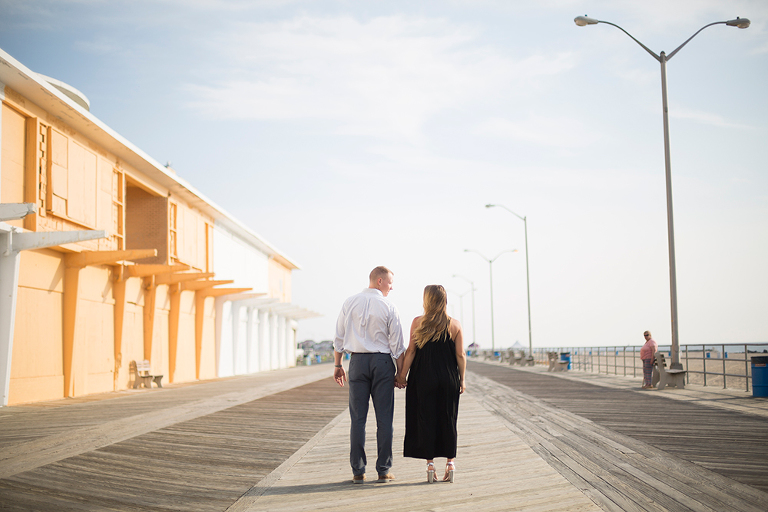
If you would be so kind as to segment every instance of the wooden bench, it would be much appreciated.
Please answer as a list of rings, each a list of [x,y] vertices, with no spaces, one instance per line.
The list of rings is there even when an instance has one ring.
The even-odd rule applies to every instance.
[[[655,357],[656,368],[653,374],[652,384],[657,386],[657,390],[662,390],[668,386],[680,389],[684,389],[685,385],[685,378],[686,370],[678,369],[670,369],[666,368],[666,363],[664,354],[661,352],[656,352]]]
[[[549,365],[548,371],[553,372],[566,371],[568,367],[568,361],[561,361],[560,357],[558,352],[548,352],[547,355],[548,355]]]
[[[137,389],[141,385],[147,388],[151,388],[154,381],[157,385],[157,387],[162,388],[162,384],[161,382],[163,375],[155,375],[151,374],[151,368],[149,360],[144,360],[140,362],[130,361],[129,368],[133,382],[133,389]]]
[[[534,366],[535,362],[534,358],[531,356],[526,357],[526,353],[523,349],[515,352],[513,358],[510,358],[509,365],[530,366]]]

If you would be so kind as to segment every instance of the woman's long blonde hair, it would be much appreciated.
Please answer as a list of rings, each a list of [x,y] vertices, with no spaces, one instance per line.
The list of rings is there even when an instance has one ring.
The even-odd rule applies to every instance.
[[[422,348],[428,341],[440,339],[449,328],[450,324],[450,319],[447,313],[447,294],[445,288],[441,285],[427,285],[424,291],[424,314],[419,325],[415,330],[413,336],[417,347]]]

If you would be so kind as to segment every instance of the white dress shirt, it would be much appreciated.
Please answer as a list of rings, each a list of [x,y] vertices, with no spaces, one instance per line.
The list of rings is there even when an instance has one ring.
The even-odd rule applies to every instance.
[[[334,343],[335,352],[374,353],[389,353],[396,359],[400,357],[406,349],[403,338],[402,328],[397,309],[377,288],[366,288],[361,292],[347,299],[344,304],[338,318]]]

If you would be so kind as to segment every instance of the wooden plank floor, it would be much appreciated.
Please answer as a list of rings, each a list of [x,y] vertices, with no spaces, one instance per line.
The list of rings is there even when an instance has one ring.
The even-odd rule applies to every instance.
[[[4,465],[4,459],[12,448],[27,442],[60,434],[71,436],[74,429],[88,428],[140,415],[151,415],[158,412],[166,416],[170,408],[186,408],[192,412],[202,411],[200,404],[219,398],[219,406],[229,406],[290,388],[322,378],[327,377],[328,369],[322,366],[292,368],[275,372],[266,372],[252,375],[184,384],[168,384],[161,388],[131,390],[60,400],[0,408],[0,466]]]
[[[191,410],[191,418],[64,458],[0,479],[0,502],[2,510],[47,511],[74,510],[224,510],[242,494],[276,468],[347,407],[347,393],[338,389],[329,376],[328,366],[308,375],[314,382],[242,403],[242,396],[258,394],[257,390],[241,389],[246,382],[237,385],[199,386],[192,401],[183,406]],[[76,420],[76,416],[91,413],[105,421],[113,415],[99,409],[94,401],[87,408],[73,405],[70,411],[59,410],[60,414],[54,422],[59,430],[71,419],[75,425],[82,425],[85,420]],[[132,410],[156,410],[158,394],[144,393],[149,404],[139,408],[132,400],[128,404]],[[170,393],[165,393],[166,411],[178,408]],[[210,413],[211,404],[226,403],[224,408]],[[101,404],[108,410],[114,409],[114,404],[106,401]],[[139,423],[146,413],[131,418]],[[189,394],[185,389],[180,398],[185,401]],[[291,372],[283,372],[282,377],[292,378]],[[66,434],[56,433],[50,437],[61,438]],[[29,447],[29,441],[19,445]]]
[[[405,392],[397,391],[396,398],[394,456],[393,472],[397,479],[390,483],[376,483],[375,467],[369,467],[369,475],[375,480],[361,485],[352,485],[349,463],[349,416],[345,413],[337,425],[320,441],[268,488],[254,496],[245,495],[227,512],[259,511],[286,512],[313,511],[345,511],[472,510],[476,512],[503,511],[528,511],[599,512],[600,508],[536,454],[520,437],[510,431],[501,420],[481,406],[478,394],[466,394],[461,398],[459,410],[459,440],[455,483],[427,483],[424,460],[402,458]],[[371,410],[368,419],[366,444],[370,466],[375,462],[375,419]],[[438,459],[436,465],[441,477],[445,459]]]
[[[330,366],[305,367],[219,381],[0,409],[0,509],[20,511],[144,510],[237,511],[369,510],[578,511],[766,511],[768,493],[764,492],[768,409],[751,408],[728,399],[712,399],[699,391],[644,393],[602,376],[591,377],[599,386],[571,375],[565,376],[472,362],[467,393],[460,399],[457,483],[426,484],[423,461],[402,458],[404,391],[396,391],[395,483],[352,485],[349,464],[349,421],[346,390],[339,389],[330,377]],[[368,447],[375,448],[375,420],[368,419]],[[660,416],[649,424],[645,416]],[[743,413],[764,410],[765,415]],[[732,446],[717,444],[725,438]]]
[[[469,365],[475,377],[473,386],[483,390],[485,404],[507,420],[511,429],[517,432],[545,459],[608,510],[766,510],[768,495],[768,424],[764,417],[737,412],[696,402],[664,399],[661,394],[612,388],[561,379],[552,374],[533,373],[498,365],[473,363]]]

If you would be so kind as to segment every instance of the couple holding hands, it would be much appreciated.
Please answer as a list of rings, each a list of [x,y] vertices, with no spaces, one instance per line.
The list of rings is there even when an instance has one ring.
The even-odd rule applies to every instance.
[[[442,285],[428,285],[424,291],[424,314],[414,319],[411,326],[409,347],[405,348],[399,314],[387,297],[392,288],[394,273],[382,265],[370,272],[368,288],[346,300],[338,318],[334,343],[335,368],[334,379],[341,386],[349,382],[350,440],[350,459],[354,483],[364,483],[366,479],[365,428],[370,399],[373,403],[377,424],[377,457],[376,466],[379,482],[391,481],[393,426],[395,387],[406,389],[405,437],[403,456],[427,460],[427,482],[435,481],[434,457],[447,457],[443,480],[453,482],[457,442],[457,420],[459,395],[464,392],[466,361],[461,323],[447,315],[447,294]],[[347,374],[341,363],[344,351],[351,354]]]

